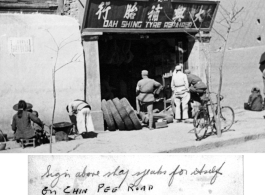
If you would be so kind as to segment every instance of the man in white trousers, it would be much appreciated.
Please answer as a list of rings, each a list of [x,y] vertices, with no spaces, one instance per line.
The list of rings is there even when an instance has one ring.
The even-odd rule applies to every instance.
[[[74,115],[75,116],[76,116],[77,127],[79,134],[81,134],[85,132],[88,132],[95,131],[92,119],[91,112],[91,108],[89,104],[83,100],[81,100],[77,99],[69,103],[69,104],[66,108],[69,114],[70,118]]]
[[[171,88],[173,92],[173,98],[176,106],[175,115],[175,119],[177,119],[177,122],[181,122],[181,120],[189,119],[188,118],[188,103],[190,99],[189,86],[187,75],[182,72],[181,69],[182,69],[181,65],[177,65],[175,69],[175,73],[173,74],[171,84]],[[180,106],[182,102],[182,113],[183,115],[181,117],[181,111]]]

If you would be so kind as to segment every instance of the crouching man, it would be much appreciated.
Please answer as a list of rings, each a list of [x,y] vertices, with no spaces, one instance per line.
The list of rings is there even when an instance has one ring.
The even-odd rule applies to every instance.
[[[66,108],[66,109],[69,114],[70,118],[72,117],[70,116],[76,116],[77,129],[79,134],[81,134],[85,132],[88,132],[95,131],[92,119],[91,112],[91,108],[89,104],[86,101],[77,99],[69,103],[69,104]]]

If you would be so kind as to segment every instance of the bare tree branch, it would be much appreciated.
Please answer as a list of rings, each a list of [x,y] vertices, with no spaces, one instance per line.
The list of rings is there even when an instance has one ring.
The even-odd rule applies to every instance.
[[[55,40],[54,36],[52,35],[48,29],[45,30],[49,33],[57,47],[58,50],[59,48],[59,47],[56,41]]]
[[[243,27],[243,22],[242,22],[240,27],[235,30],[232,31],[231,29],[231,32],[235,32],[239,30]]]
[[[221,12],[223,11],[220,11],[221,15],[222,15],[224,20],[225,20],[228,25],[229,25],[229,20],[228,22],[227,16],[226,16]]]
[[[63,65],[57,69],[57,65],[59,56],[59,54],[62,48],[71,43],[78,40],[76,40],[70,41],[66,43],[64,43],[68,38],[72,36],[73,35],[71,35],[67,37],[58,45],[58,43],[56,42],[54,37],[48,29],[45,30],[49,33],[53,40],[57,48],[57,50],[55,50],[47,46],[45,46],[52,50],[56,52],[56,55],[54,64],[52,70],[52,74],[53,92],[53,100],[54,100],[53,104],[52,119],[51,123],[52,123],[50,127],[50,153],[52,153],[52,131],[54,123],[55,113],[57,99],[56,94],[56,72],[65,66],[71,63],[78,62],[80,61],[78,60],[81,55],[77,56],[79,54],[75,54],[71,60],[67,63]]]
[[[51,48],[51,47],[45,46],[48,48],[56,52],[58,51],[54,49]]]
[[[224,17],[223,19],[219,21],[214,21],[217,23],[222,23],[225,19]]]
[[[80,41],[80,39],[76,39],[78,40],[74,40],[66,43],[59,48],[60,49],[61,49],[67,45],[71,43],[76,41]]]
[[[239,10],[234,14],[233,15],[231,19],[232,22],[235,17],[236,19],[236,16],[240,14],[244,8],[243,6],[240,10]]]
[[[226,9],[220,4],[220,8],[222,8],[222,9],[226,14],[229,18],[230,15],[230,12],[226,11],[228,10]],[[221,14],[221,9],[220,12]],[[224,17],[226,18],[225,15]]]
[[[194,21],[192,16],[190,12],[189,12],[191,19],[193,23],[193,24],[198,31],[197,25],[196,27],[195,21]]]
[[[224,41],[226,41],[225,37],[214,28],[211,28],[222,38],[223,38]]]
[[[77,55],[79,54],[75,54],[73,58],[68,62],[64,64],[54,71],[56,72],[65,66],[71,63],[78,62],[80,62],[80,59],[79,61],[77,60],[81,57],[81,53],[78,57]],[[77,56],[77,57],[75,60],[74,58]]]
[[[71,37],[74,33],[72,34],[64,39],[64,41],[63,39],[59,45],[60,48],[61,46],[61,44],[66,40]]]
[[[226,28],[228,28],[228,26],[224,25],[225,24],[219,23],[217,21],[217,23]]]
[[[164,13],[168,20],[173,21],[171,18],[169,18],[167,14],[163,8]]]

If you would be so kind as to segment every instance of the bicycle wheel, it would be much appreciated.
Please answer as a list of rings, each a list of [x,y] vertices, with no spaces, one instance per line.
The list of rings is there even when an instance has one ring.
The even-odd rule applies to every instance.
[[[234,123],[235,116],[234,112],[232,108],[228,106],[225,106],[221,108],[220,119],[221,127],[221,131],[224,132],[228,131]]]
[[[207,131],[209,124],[210,118],[209,120],[209,115],[205,110],[201,110],[199,111],[195,114],[195,116],[193,122],[194,127],[195,135],[198,141],[199,140],[200,140],[204,138],[207,132]]]

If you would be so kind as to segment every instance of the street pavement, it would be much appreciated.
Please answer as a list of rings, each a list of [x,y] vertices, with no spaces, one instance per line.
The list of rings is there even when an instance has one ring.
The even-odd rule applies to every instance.
[[[257,140],[253,140],[241,143],[234,145],[225,146],[217,148],[214,148],[209,150],[205,150],[204,153],[264,153],[265,151],[265,139],[259,139]]]
[[[64,142],[57,142],[52,144],[52,152],[55,153],[192,153],[208,151],[214,151],[215,148],[219,148],[221,153],[222,152],[221,148],[242,143],[253,140],[261,139],[265,138],[265,120],[263,117],[265,111],[259,112],[246,111],[238,108],[235,112],[235,122],[230,131],[224,133],[218,138],[215,134],[200,141],[196,141],[193,131],[193,125],[185,123],[175,123],[169,124],[167,128],[151,130],[144,128],[141,130],[130,131],[100,132],[96,138],[90,139],[81,139]],[[49,144],[42,145],[35,148],[29,147],[24,149],[20,148],[18,143],[12,142],[8,142],[6,147],[11,149],[0,151],[3,153],[49,153]],[[233,146],[229,152],[233,152]],[[251,147],[247,150],[251,153]],[[253,152],[256,150],[253,147]],[[228,152],[226,149],[224,152]]]

